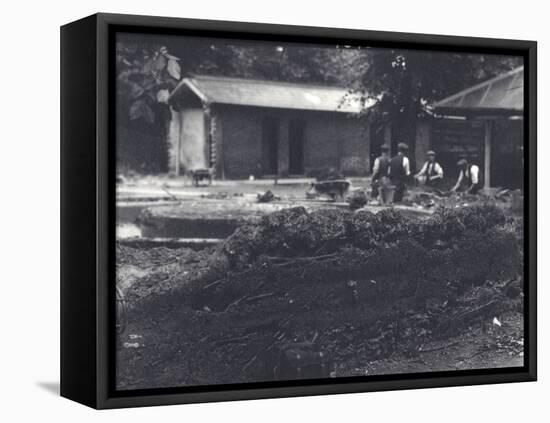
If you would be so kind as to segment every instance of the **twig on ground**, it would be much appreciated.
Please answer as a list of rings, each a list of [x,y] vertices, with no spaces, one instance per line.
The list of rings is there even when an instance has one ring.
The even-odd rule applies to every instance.
[[[269,293],[259,294],[255,296],[249,297],[243,300],[242,302],[250,302],[261,299],[270,297],[276,294],[274,293],[276,292],[271,292]]]
[[[498,300],[494,299],[485,304],[482,305],[471,310],[466,311],[456,316],[454,320],[458,321],[462,321],[466,319],[466,318],[470,316],[474,316],[479,314],[483,311],[495,305],[499,302]]]
[[[243,367],[241,370],[244,372],[245,371],[257,360],[258,355],[254,355]]]
[[[225,339],[218,341],[214,342],[214,345],[217,346],[225,345],[227,344],[234,343],[247,340],[251,337],[252,334],[248,334],[248,335]]]
[[[239,304],[243,301],[249,297],[249,294],[245,294],[245,295],[239,298],[228,305],[224,311],[226,312],[231,308]]]
[[[204,286],[203,287],[202,289],[205,290],[222,283],[226,281],[228,279],[223,278],[221,279],[219,279]]]
[[[301,257],[281,257],[271,256],[267,257],[268,260],[273,261],[309,261],[322,260],[328,258],[333,258],[338,256],[338,253],[332,253],[330,254],[321,255],[317,256]]]
[[[182,199],[177,197],[177,196],[170,192],[167,188],[163,187],[160,188],[164,191],[164,192],[168,194],[168,195],[172,200],[177,201],[180,203],[182,202]]]
[[[459,345],[459,342],[454,342],[448,345],[444,345],[442,346],[429,349],[425,349],[419,350],[416,352],[421,353],[427,353],[441,350],[455,346]]]

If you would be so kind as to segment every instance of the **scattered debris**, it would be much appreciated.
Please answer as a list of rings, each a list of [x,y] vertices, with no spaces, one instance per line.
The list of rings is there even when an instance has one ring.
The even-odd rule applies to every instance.
[[[128,342],[124,342],[123,346],[125,347],[123,348],[139,348],[140,346],[141,345],[137,342],[133,343]]]
[[[179,198],[168,190],[167,186],[166,184],[161,187],[161,189],[168,195],[169,199],[170,199],[179,203],[181,203],[181,199]]]
[[[339,198],[343,200],[346,193],[351,185],[349,181],[344,179],[336,179],[332,180],[328,180],[313,182],[310,187],[310,188],[306,193],[306,198],[314,198],[322,196],[327,196],[330,200],[335,201]]]
[[[257,202],[262,203],[266,203],[271,202],[276,200],[280,200],[280,197],[275,196],[271,190],[262,193],[258,193],[257,196]]]
[[[359,209],[363,207],[367,204],[368,200],[367,196],[364,190],[354,190],[348,195],[347,199],[346,199],[349,204],[351,210],[354,210]]]
[[[224,191],[220,191],[222,192],[214,192],[205,194],[201,194],[200,198],[211,199],[217,199],[222,200],[220,199],[225,199],[229,198],[229,193]]]

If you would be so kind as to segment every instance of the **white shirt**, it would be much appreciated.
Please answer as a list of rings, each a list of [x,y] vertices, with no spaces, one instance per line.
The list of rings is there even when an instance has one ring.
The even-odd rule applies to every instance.
[[[436,174],[437,175],[442,178],[443,176],[443,171],[439,163],[435,162],[434,161],[433,169]],[[426,161],[420,171],[417,175],[427,175],[428,167],[428,166],[432,164],[428,161]]]
[[[471,167],[469,167],[472,184],[478,184],[479,182],[479,167],[476,165],[471,165]],[[464,178],[464,177],[468,175],[468,169],[464,170],[461,170],[460,175],[459,173],[458,185],[461,185],[460,184]]]
[[[406,176],[409,176],[411,172],[410,173],[410,168],[409,159],[407,157],[403,157],[403,167],[405,171]]]

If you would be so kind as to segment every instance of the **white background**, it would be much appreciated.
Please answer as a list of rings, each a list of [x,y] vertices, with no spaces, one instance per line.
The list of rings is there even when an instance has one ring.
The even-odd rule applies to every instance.
[[[550,77],[550,21],[543,1],[420,1],[357,1],[337,0],[328,2],[288,0],[267,1],[213,0],[198,1],[128,0],[115,2],[106,0],[61,2],[11,0],[2,3],[0,106],[1,110],[0,155],[1,188],[0,225],[0,391],[0,420],[5,421],[141,421],[239,421],[360,421],[454,422],[481,421],[508,422],[548,420],[548,366],[544,356],[548,349],[548,337],[542,333],[548,329],[549,317],[546,284],[550,267],[545,263],[549,225],[545,217],[550,211],[547,197],[549,144],[548,122],[550,111],[548,100]],[[542,159],[539,174],[539,383],[530,383],[363,394],[164,407],[96,412],[59,397],[55,393],[59,379],[59,105],[59,26],[97,11],[334,27],[525,39],[539,41],[539,155]]]

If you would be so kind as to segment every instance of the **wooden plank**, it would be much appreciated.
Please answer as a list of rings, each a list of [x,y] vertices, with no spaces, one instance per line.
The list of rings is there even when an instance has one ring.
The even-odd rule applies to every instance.
[[[177,113],[179,125],[178,124],[177,146],[176,151],[175,172],[176,176],[180,175],[181,150],[181,146],[182,124],[183,126],[182,118],[182,114],[179,110]]]

